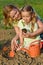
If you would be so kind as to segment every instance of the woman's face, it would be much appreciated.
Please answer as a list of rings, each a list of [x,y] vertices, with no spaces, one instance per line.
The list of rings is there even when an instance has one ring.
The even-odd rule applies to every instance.
[[[19,20],[21,17],[20,13],[19,12],[19,11],[13,9],[10,13],[9,16],[14,20]]]
[[[31,15],[30,12],[24,11],[20,14],[22,15],[22,19],[27,23],[29,23],[31,19]]]

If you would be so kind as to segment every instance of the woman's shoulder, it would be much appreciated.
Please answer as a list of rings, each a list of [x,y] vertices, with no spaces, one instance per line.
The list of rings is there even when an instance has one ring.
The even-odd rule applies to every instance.
[[[43,21],[40,19],[42,18],[36,17],[37,21],[38,22],[42,22],[43,23]]]
[[[43,23],[38,17],[37,22],[38,26],[42,28],[43,28]]]
[[[37,23],[41,25],[42,24],[43,26],[43,22],[39,19],[37,19]]]

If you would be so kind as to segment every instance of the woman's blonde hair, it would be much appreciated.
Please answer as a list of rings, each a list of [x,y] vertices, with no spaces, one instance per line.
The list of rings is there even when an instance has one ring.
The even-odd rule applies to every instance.
[[[5,5],[7,6],[3,7],[3,11],[4,19],[4,23],[6,26],[9,22],[9,20],[12,21],[12,19],[10,19],[9,14],[14,8],[14,10],[18,10],[19,12],[19,10],[16,6],[10,5]]]
[[[31,31],[32,33],[34,29],[34,25],[37,20],[37,16],[35,12],[34,13],[34,8],[33,10],[32,6],[28,5],[29,6],[24,6],[21,10],[21,12],[24,11],[22,12],[26,11],[30,13],[31,16],[32,14],[31,23]]]

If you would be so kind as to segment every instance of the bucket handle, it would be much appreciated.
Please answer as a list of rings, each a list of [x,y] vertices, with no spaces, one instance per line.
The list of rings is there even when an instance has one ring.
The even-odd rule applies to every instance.
[[[37,41],[33,41],[31,44],[31,45],[35,42],[41,41],[39,40],[35,40]]]
[[[37,42],[41,40],[35,40],[37,41],[33,41],[30,45],[31,46],[36,45],[32,43]],[[40,47],[40,44],[39,45]]]

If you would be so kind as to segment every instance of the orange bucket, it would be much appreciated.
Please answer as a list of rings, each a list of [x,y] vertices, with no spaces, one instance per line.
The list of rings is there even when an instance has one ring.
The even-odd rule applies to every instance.
[[[39,56],[40,54],[40,45],[38,44],[32,44],[29,49],[29,53],[30,57],[34,57],[32,58]]]

